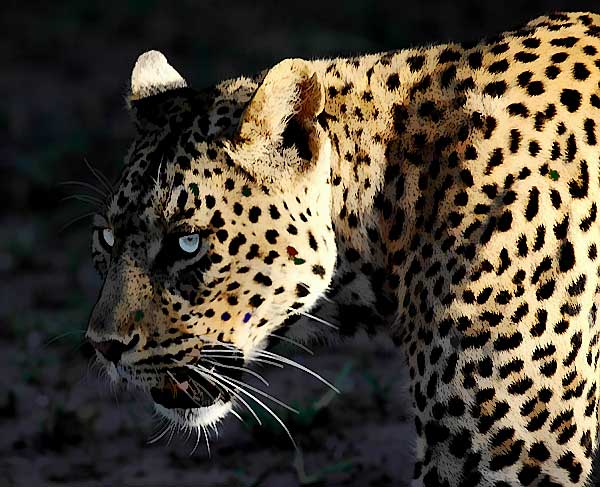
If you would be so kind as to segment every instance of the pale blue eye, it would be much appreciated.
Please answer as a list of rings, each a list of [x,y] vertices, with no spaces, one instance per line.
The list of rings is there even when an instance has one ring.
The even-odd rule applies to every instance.
[[[200,238],[198,234],[189,234],[191,235],[186,235],[179,238],[178,242],[180,247],[184,252],[189,253],[193,253],[197,251],[200,243]]]
[[[104,228],[102,231],[102,238],[105,243],[111,248],[114,244],[114,236],[112,230],[109,228]]]

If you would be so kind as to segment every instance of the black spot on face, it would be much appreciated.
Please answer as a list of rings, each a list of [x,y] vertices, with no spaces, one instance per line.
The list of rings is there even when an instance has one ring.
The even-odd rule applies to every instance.
[[[275,205],[270,205],[269,212],[272,219],[279,219],[281,215],[278,209]]]
[[[308,288],[305,286],[301,284],[297,284],[296,289],[296,294],[298,298],[302,298],[308,296],[309,292]]]
[[[504,60],[496,61],[489,66],[488,71],[491,73],[497,74],[498,73],[502,73],[508,70],[509,65],[507,59],[502,59]]]
[[[318,245],[316,240],[314,236],[310,231],[308,235],[309,240],[309,244],[311,248],[313,251],[317,251],[318,249]]]
[[[188,194],[186,190],[182,189],[179,194],[177,200],[177,204],[178,208],[180,211],[184,211],[188,198]]]
[[[578,110],[581,104],[581,94],[576,90],[566,88],[562,90],[560,98],[561,103],[566,107],[568,111],[572,113]]]
[[[256,206],[253,206],[249,211],[249,221],[252,223],[257,223],[262,212],[260,208]]]
[[[477,51],[476,52],[470,53],[468,56],[468,62],[469,66],[473,69],[477,69],[481,68],[482,64],[482,53]]]
[[[531,79],[533,76],[533,72],[531,71],[524,71],[517,76],[517,81],[520,87],[525,87],[530,83]]]
[[[232,255],[237,255],[239,251],[240,246],[246,243],[246,238],[243,234],[239,233],[238,234],[238,235],[234,237],[231,241],[229,245],[229,254]]]
[[[461,56],[461,53],[451,48],[446,48],[441,52],[437,61],[441,64],[449,62],[454,62],[460,60]]]
[[[256,294],[252,296],[249,301],[250,306],[254,307],[255,308],[259,307],[265,300],[261,295],[257,294]]]
[[[530,221],[537,215],[539,206],[539,197],[540,193],[537,187],[533,187],[530,191],[527,205],[525,215],[528,221]]]
[[[228,233],[225,229],[221,229],[216,232],[216,236],[220,243],[224,243],[227,239],[228,237]]]
[[[550,42],[551,45],[557,47],[566,47],[568,48],[573,46],[577,43],[579,39],[571,36],[568,37],[552,39]]]
[[[317,264],[313,266],[312,271],[314,274],[320,277],[324,277],[325,275],[325,270],[323,266]]]
[[[529,63],[535,61],[539,57],[537,54],[529,52],[522,51],[515,53],[514,58],[515,60],[524,63]]]
[[[214,208],[216,202],[215,198],[211,195],[206,195],[205,200],[207,208],[210,209]]]
[[[270,277],[260,272],[258,272],[254,277],[254,281],[267,287],[269,287],[272,285],[272,281]]]
[[[503,42],[493,46],[490,50],[493,54],[498,55],[508,51],[509,47],[508,43],[504,42]]]
[[[423,67],[425,60],[425,56],[421,55],[413,55],[415,56],[411,56],[407,59],[407,63],[411,72],[415,72],[419,71]]]
[[[540,45],[540,40],[536,38],[527,38],[522,41],[523,46],[527,48],[534,49],[538,48]]]
[[[391,91],[396,90],[400,85],[399,77],[397,73],[390,74],[387,80],[387,88]]]
[[[502,80],[499,81],[491,82],[486,85],[484,89],[484,94],[491,96],[498,97],[502,96],[505,92],[507,88],[506,82]]]
[[[455,78],[456,76],[456,66],[452,65],[445,69],[440,78],[441,86],[446,89]]]
[[[225,221],[223,219],[219,210],[216,210],[213,215],[211,219],[210,224],[215,228],[220,228],[224,226],[225,225]]]
[[[508,108],[509,114],[513,116],[520,116],[524,118],[528,117],[529,116],[529,112],[525,105],[521,103],[513,103],[508,106]]]
[[[267,241],[271,244],[276,244],[277,242],[277,238],[279,234],[276,230],[272,229],[265,231],[265,237]]]

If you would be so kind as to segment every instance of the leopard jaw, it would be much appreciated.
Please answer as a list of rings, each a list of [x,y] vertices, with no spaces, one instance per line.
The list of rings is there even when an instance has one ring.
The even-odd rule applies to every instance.
[[[176,426],[183,428],[202,428],[216,425],[230,413],[232,409],[232,402],[219,399],[209,406],[186,409],[178,408],[167,408],[153,401],[155,411],[162,417],[168,420]],[[131,386],[147,391],[147,388],[145,384],[137,380],[130,374],[124,371],[122,367],[118,368],[113,363],[107,363],[105,369],[110,380],[114,383],[118,383],[124,380]]]
[[[154,403],[155,411],[179,427],[186,428],[205,428],[209,426],[214,426],[229,414],[232,409],[232,401],[227,401],[218,400],[210,406],[187,409],[169,409],[159,404]]]

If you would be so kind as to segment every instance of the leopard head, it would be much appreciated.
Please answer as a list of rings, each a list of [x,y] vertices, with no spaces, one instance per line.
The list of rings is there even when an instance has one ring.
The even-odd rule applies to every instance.
[[[322,83],[305,60],[286,60],[259,76],[228,81],[207,90],[193,90],[160,53],[153,51],[141,55],[132,71],[129,107],[138,132],[126,157],[124,168],[104,211],[95,216],[92,243],[93,261],[104,282],[89,321],[87,336],[97,351],[97,356],[113,380],[131,384],[149,393],[160,413],[180,425],[200,427],[216,423],[244,399],[245,373],[255,360],[265,357],[269,336],[287,321],[313,307],[330,285],[336,258],[336,247],[330,212],[330,141],[316,119],[325,104]]]

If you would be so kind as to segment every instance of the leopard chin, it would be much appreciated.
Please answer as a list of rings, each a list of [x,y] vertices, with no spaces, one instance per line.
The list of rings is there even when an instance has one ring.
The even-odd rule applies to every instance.
[[[155,411],[159,414],[179,427],[184,429],[189,428],[204,428],[208,426],[214,426],[229,414],[232,410],[232,402],[229,400],[218,399],[210,405],[206,406],[190,408],[168,408],[158,403],[154,402]]]

